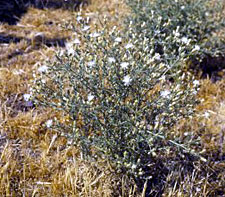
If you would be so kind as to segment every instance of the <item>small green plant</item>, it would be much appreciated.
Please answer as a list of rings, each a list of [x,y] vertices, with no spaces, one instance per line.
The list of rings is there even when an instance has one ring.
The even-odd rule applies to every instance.
[[[70,43],[64,52],[57,54],[55,61],[39,70],[42,74],[34,81],[33,94],[36,104],[47,107],[51,107],[64,113],[65,117],[69,115],[70,120],[66,122],[55,120],[51,127],[57,130],[61,134],[68,137],[70,143],[79,147],[84,157],[94,159],[100,158],[108,160],[116,169],[136,178],[143,180],[148,179],[151,175],[151,166],[157,156],[176,150],[181,154],[185,152],[191,152],[189,144],[181,144],[178,139],[174,139],[171,132],[176,122],[183,118],[192,116],[196,102],[196,92],[198,88],[198,81],[190,82],[192,78],[188,73],[184,74],[178,69],[184,62],[182,52],[186,47],[182,45],[178,53],[180,58],[170,64],[163,59],[160,54],[156,52],[150,38],[139,32],[131,24],[126,32],[117,30],[116,26],[112,29],[107,28],[106,20],[103,24],[103,28],[91,33],[85,21],[79,15],[78,20],[81,25],[75,29],[77,36],[72,45]]]

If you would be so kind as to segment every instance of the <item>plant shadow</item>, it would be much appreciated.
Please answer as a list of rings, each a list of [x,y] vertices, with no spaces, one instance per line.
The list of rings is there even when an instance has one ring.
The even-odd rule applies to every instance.
[[[173,188],[174,191],[186,186],[181,185],[188,181],[188,177],[194,177],[196,178],[192,181],[201,182],[203,177],[211,177],[207,180],[212,186],[211,191],[214,196],[221,196],[221,194],[224,194],[225,190],[223,187],[212,187],[218,180],[218,175],[223,172],[223,169],[217,168],[215,166],[216,164],[225,162],[225,155],[221,156],[221,155],[217,153],[218,158],[219,159],[215,160],[216,156],[214,155],[209,156],[205,155],[207,162],[205,163],[200,162],[196,157],[189,154],[185,153],[184,158],[179,156],[169,158],[165,158],[157,159],[154,164],[149,169],[145,168],[146,174],[151,174],[152,178],[147,181],[147,185],[145,185],[146,180],[134,179],[139,189],[139,192],[141,192],[145,189],[145,197],[160,197],[165,196],[165,192],[168,188]]]
[[[207,56],[200,62],[199,61],[194,59],[192,61],[191,59],[191,64],[190,69],[197,75],[201,74],[200,75],[200,78],[204,79],[209,78],[214,83],[224,78],[225,76],[225,54],[217,57]]]
[[[77,10],[82,6],[86,6],[89,2],[88,0],[9,0],[11,1],[5,0],[1,0],[0,3],[0,23],[7,23],[10,25],[16,25],[18,21],[19,22],[21,17],[26,13],[29,7],[33,7],[39,9],[63,9],[76,11]]]
[[[18,43],[23,40],[24,40],[29,44],[27,45],[33,46],[32,48],[33,50],[37,50],[42,46],[44,45],[48,47],[64,47],[66,46],[66,42],[69,38],[70,37],[54,38],[49,38],[45,36],[40,34],[40,35],[35,36],[33,40],[21,37],[19,37],[12,35],[8,35],[3,33],[1,34],[0,35],[0,44]],[[27,52],[23,51],[25,50],[19,49],[18,48],[9,54],[8,55],[8,59],[10,59],[14,57],[20,55],[22,55]]]
[[[20,41],[24,38],[10,35],[7,35],[3,33],[2,35],[0,32],[0,44],[7,43],[8,44],[12,42],[15,43],[21,42]]]

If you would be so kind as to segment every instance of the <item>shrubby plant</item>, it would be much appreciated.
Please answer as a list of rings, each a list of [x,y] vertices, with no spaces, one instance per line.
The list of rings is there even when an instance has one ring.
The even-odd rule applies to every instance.
[[[220,37],[214,33],[225,27],[225,25],[223,9],[224,3],[218,0],[215,1],[207,0],[133,0],[125,0],[131,9],[133,14],[127,18],[128,27],[131,20],[137,32],[140,32],[143,36],[143,40],[146,37],[150,38],[153,46],[154,44],[154,50],[162,56],[166,62],[170,63],[175,61],[181,57],[189,61],[193,59],[200,61],[207,56],[224,56],[225,45],[224,38]]]
[[[145,32],[139,32],[132,22],[126,31],[119,31],[116,26],[112,29],[107,28],[107,20],[104,20],[102,28],[91,32],[86,20],[78,15],[78,22],[80,26],[76,25],[75,31],[77,36],[73,43],[68,45],[66,50],[57,54],[55,61],[49,63],[47,68],[41,70],[41,75],[36,77],[32,90],[33,97],[37,105],[49,107],[62,111],[65,117],[69,117],[68,122],[55,119],[51,127],[68,138],[68,142],[79,147],[83,157],[95,160],[99,158],[108,160],[115,168],[137,179],[145,180],[151,178],[151,167],[158,155],[165,155],[174,150],[178,155],[187,152],[198,155],[191,150],[191,145],[187,142],[182,143],[171,134],[173,127],[180,119],[192,116],[196,102],[196,95],[198,88],[198,81],[194,81],[192,76],[178,69],[185,63],[185,56],[186,45],[180,45],[175,62],[167,61],[156,49],[151,37],[147,36]]]

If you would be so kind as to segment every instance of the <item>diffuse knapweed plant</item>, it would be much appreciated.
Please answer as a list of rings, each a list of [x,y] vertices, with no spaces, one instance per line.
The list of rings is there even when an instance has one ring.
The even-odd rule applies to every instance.
[[[83,18],[78,16],[80,27],[76,26],[76,38],[73,44],[62,53],[57,54],[55,61],[51,62],[41,75],[35,79],[33,96],[37,105],[54,108],[61,111],[70,118],[68,122],[64,122],[55,120],[52,127],[61,134],[68,137],[68,141],[81,149],[83,157],[95,159],[99,158],[108,160],[116,169],[121,170],[134,177],[144,179],[152,174],[146,173],[146,168],[150,168],[155,156],[169,152],[175,148],[178,152],[189,151],[189,144],[182,144],[171,137],[171,131],[175,123],[183,118],[192,116],[194,106],[196,102],[195,98],[199,83],[192,83],[192,78],[188,73],[184,74],[178,69],[184,62],[181,53],[179,59],[170,64],[163,59],[160,54],[156,52],[149,37],[143,38],[143,34],[135,30],[131,23],[127,32],[119,31],[116,27],[109,29],[103,22],[103,28],[91,33]]]
[[[210,0],[125,0],[132,10],[132,14],[128,17],[126,22],[129,26],[130,21],[133,21],[133,25],[137,32],[141,32],[144,40],[146,37],[151,38],[152,44],[153,42],[155,51],[161,54],[165,61],[170,62],[176,61],[179,55],[186,58],[186,62],[196,58],[200,62],[205,56],[224,56],[225,46],[225,42],[224,37],[219,37],[215,33],[219,31],[220,29],[225,27],[223,6],[224,8],[224,2],[219,0],[214,1]]]

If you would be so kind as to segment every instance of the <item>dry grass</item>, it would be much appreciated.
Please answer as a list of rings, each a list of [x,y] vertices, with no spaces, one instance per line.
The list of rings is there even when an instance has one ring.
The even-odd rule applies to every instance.
[[[67,10],[41,10],[30,8],[17,25],[11,26],[4,24],[0,24],[0,34],[20,37],[20,41],[16,43],[0,44],[0,162],[0,196],[123,196],[146,196],[138,192],[135,184],[122,175],[116,175],[107,162],[100,161],[95,163],[85,162],[81,159],[78,148],[66,146],[66,140],[44,126],[46,121],[55,116],[61,116],[50,110],[28,107],[23,98],[23,94],[29,92],[29,85],[32,81],[33,75],[46,59],[54,58],[54,51],[59,50],[57,46],[49,47],[34,40],[38,32],[45,36],[45,42],[56,42],[60,38],[69,39],[73,37],[72,32],[61,27],[64,22],[75,20],[73,14]],[[194,119],[179,125],[178,132],[183,133],[190,131],[201,137],[205,155],[209,160],[208,164],[203,166],[201,162],[193,163],[193,170],[181,166],[167,174],[163,196],[206,196],[222,196],[225,188],[225,162],[224,158],[225,152],[225,80],[213,84],[210,80],[201,80],[202,85],[199,96],[203,101],[198,107],[199,115]],[[104,15],[111,16],[118,15],[120,19],[129,11],[124,4],[116,0],[95,0],[85,11],[92,19],[92,24],[98,23],[98,19]],[[110,24],[120,26],[122,21],[112,17]]]

